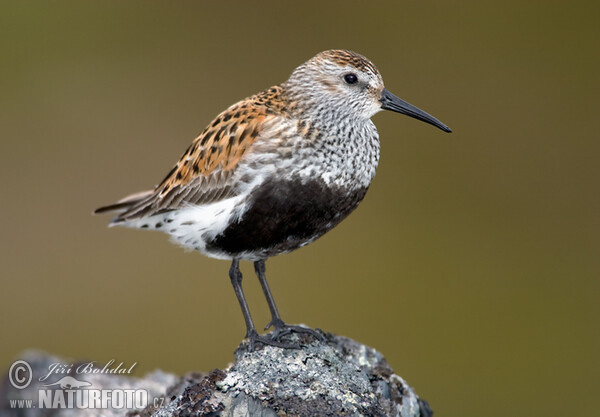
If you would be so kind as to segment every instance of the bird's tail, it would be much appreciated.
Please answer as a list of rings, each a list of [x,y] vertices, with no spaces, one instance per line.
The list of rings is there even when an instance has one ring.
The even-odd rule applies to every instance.
[[[128,196],[120,200],[115,203],[100,207],[94,210],[93,214],[101,214],[113,212],[122,213],[127,211],[137,204],[141,202],[153,194],[153,190],[146,190],[148,191],[139,192]]]

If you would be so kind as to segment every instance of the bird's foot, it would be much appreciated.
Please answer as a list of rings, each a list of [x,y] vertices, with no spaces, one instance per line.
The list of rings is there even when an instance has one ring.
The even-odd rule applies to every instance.
[[[283,342],[271,337],[264,336],[260,335],[255,330],[251,330],[247,332],[246,338],[248,339],[249,349],[250,353],[254,351],[257,344],[261,344],[264,346],[271,346],[278,347],[286,349],[299,349],[300,346],[290,343]]]
[[[280,319],[275,319],[269,322],[265,328],[266,331],[271,327],[275,328],[271,335],[272,340],[279,341],[283,337],[293,333],[310,335],[320,342],[325,342],[326,340],[322,332],[308,327],[287,324]]]

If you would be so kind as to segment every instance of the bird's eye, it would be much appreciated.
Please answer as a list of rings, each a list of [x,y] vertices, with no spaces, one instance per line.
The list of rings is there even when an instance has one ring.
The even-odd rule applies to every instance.
[[[358,77],[353,73],[349,73],[345,75],[344,76],[344,81],[348,84],[354,84],[358,81]]]

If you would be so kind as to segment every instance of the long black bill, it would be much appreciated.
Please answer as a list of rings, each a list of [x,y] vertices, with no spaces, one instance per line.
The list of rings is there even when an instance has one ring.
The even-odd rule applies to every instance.
[[[450,128],[434,117],[396,96],[384,88],[382,92],[382,95],[380,100],[382,109],[389,110],[407,115],[435,126],[446,132],[452,132]]]

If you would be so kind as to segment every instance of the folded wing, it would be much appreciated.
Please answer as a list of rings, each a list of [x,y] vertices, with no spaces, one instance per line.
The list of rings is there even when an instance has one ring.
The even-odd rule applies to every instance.
[[[264,97],[264,93],[279,93],[274,87],[266,92],[237,103],[219,115],[190,146],[166,177],[152,190],[134,194],[110,205],[98,208],[94,213],[119,212],[118,216],[110,224],[117,224],[170,211],[189,205],[204,205],[225,199],[235,195],[234,173],[242,160],[251,150],[259,135],[264,124],[275,116]]]

